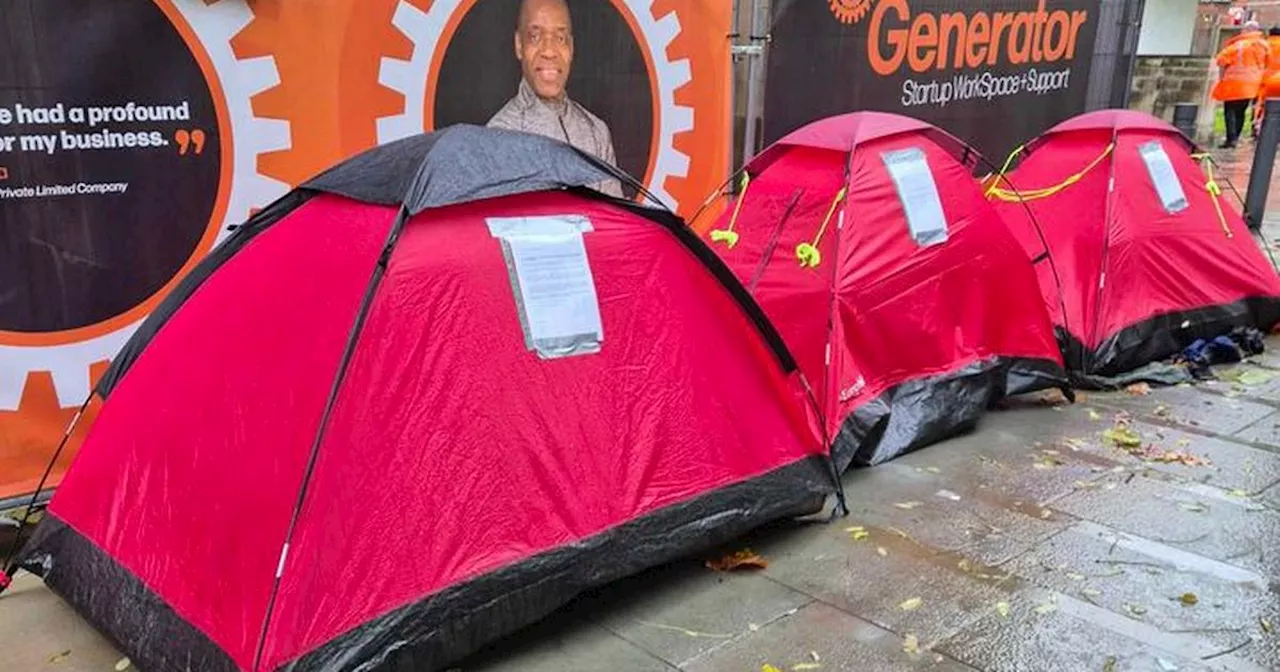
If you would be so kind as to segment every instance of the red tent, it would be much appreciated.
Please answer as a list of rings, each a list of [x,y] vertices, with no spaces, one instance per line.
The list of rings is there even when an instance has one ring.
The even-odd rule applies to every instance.
[[[1203,167],[1192,155],[1195,145],[1174,127],[1141,111],[1107,110],[1080,115],[1053,128],[1026,145],[1016,169],[1008,175],[1009,192],[999,188],[991,193],[1005,219],[1034,257],[1049,252],[1058,275],[1041,274],[1046,304],[1051,308],[1070,370],[1081,382],[1117,376],[1179,352],[1197,338],[1213,338],[1241,325],[1268,330],[1280,319],[1280,280],[1227,195],[1212,177],[1212,165]]]
[[[1066,385],[1060,357],[1033,269],[971,175],[969,163],[978,155],[962,142],[925,122],[892,114],[861,112],[821,120],[795,131],[754,158],[745,168],[745,189],[726,210],[710,233],[715,248],[753,292],[796,356],[822,410],[822,436],[831,437],[837,466],[878,463],[971,427],[988,406],[1004,396]]]
[[[834,487],[832,465],[810,432],[787,349],[728,270],[674,215],[607,198],[582,186],[626,177],[560,142],[513,132],[459,126],[371,150],[323,174],[252,218],[188,277],[126,347],[98,387],[104,407],[21,559],[146,670],[437,669],[558,607],[580,591],[728,539],[769,520],[815,510]]]

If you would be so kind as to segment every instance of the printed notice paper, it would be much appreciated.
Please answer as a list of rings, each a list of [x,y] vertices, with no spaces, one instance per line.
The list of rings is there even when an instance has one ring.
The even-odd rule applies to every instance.
[[[931,245],[945,243],[948,238],[946,219],[935,182],[923,151],[916,147],[898,151],[883,153],[882,158],[897,189],[899,199],[903,207],[912,236],[920,245]]]
[[[580,216],[544,216],[523,218],[491,218],[488,222],[491,233],[501,241],[512,282],[527,347],[544,359],[598,352],[602,338],[602,327],[598,298],[582,234],[591,230],[589,221]]]
[[[1147,171],[1165,210],[1170,213],[1176,213],[1186,209],[1189,205],[1184,191],[1173,166],[1167,154],[1159,141],[1154,140],[1139,146],[1139,152],[1146,165]]]

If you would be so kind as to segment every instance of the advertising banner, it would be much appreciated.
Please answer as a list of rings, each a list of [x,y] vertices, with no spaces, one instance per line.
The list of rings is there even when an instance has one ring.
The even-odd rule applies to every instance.
[[[1054,124],[1084,111],[1101,0],[773,0],[772,40],[769,47],[764,120],[764,141],[771,142],[817,118],[861,110],[892,112],[928,121],[968,142],[998,165],[1011,150]]]
[[[0,502],[32,492],[57,443],[114,354],[186,272],[251,214],[327,166],[377,144],[456,123],[502,126],[565,139],[627,170],[670,207],[688,217],[727,174],[731,143],[730,2],[724,0],[430,0],[15,0],[0,15]],[[55,486],[98,410],[92,402],[48,484]],[[165,403],[197,403],[204,390]]]

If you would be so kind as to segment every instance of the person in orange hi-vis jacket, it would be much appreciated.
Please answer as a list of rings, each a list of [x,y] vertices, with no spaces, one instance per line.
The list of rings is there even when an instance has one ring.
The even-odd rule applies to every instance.
[[[1259,87],[1259,91],[1255,101],[1252,128],[1252,133],[1255,138],[1260,131],[1262,120],[1265,114],[1265,102],[1268,96],[1275,94],[1268,92],[1268,87],[1266,83],[1273,80],[1273,76],[1280,72],[1280,25],[1271,27],[1268,31],[1269,56],[1264,72],[1263,85]]]
[[[1222,148],[1235,147],[1244,126],[1244,119],[1250,105],[1258,95],[1270,54],[1270,47],[1256,21],[1248,21],[1239,39],[1230,42],[1217,54],[1216,63],[1222,70],[1221,76],[1213,91],[1214,98],[1223,102],[1226,128],[1226,138]]]

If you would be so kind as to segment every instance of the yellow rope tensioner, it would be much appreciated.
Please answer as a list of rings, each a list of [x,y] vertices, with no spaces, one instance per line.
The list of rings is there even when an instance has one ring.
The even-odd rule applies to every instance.
[[[993,185],[988,192],[988,197],[994,197],[1007,202],[1015,202],[1041,199],[1057,194],[1080,180],[1090,171],[1101,163],[1114,149],[1116,143],[1112,142],[1105,148],[1103,152],[1080,171],[1068,177],[1059,184],[1037,189],[1025,190],[1006,190]]]
[[[825,231],[839,204],[844,200],[848,186],[841,188],[834,198],[824,219],[812,242],[801,243],[795,248],[795,253],[802,267],[817,267],[821,262],[821,255],[817,247]]]
[[[1227,222],[1220,202],[1221,192],[1221,188],[1216,181],[1213,171],[1213,160],[1211,156],[1205,153],[1193,154],[1192,158],[1198,158],[1207,175],[1207,180],[1204,186],[1206,190],[1211,196],[1221,226],[1227,238],[1233,238],[1233,234]]]
[[[750,180],[749,173],[744,170],[742,175],[741,184],[741,190],[727,229],[717,229],[710,231],[710,239],[714,242],[724,242],[730,250],[736,245],[739,240],[739,234],[734,230],[742,205],[745,200]]]
[[[985,195],[989,198],[994,190],[998,188],[997,186],[1002,178],[1006,175],[1008,169],[1017,155],[1024,151],[1026,145],[1018,145],[1008,156],[997,174],[994,175],[995,179],[991,182],[991,186],[988,190]],[[993,176],[989,174],[981,180],[984,182]]]

